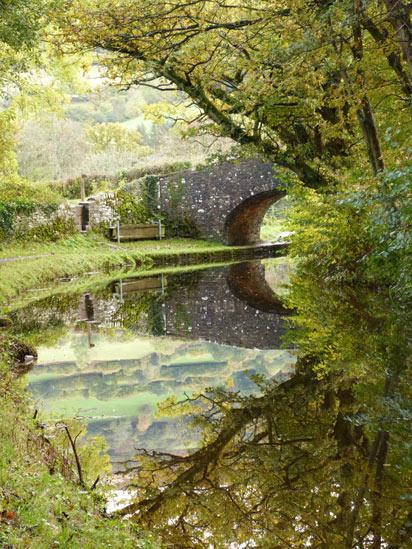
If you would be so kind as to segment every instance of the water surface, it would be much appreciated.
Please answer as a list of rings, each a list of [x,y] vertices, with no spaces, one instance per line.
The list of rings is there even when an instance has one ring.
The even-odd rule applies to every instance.
[[[158,413],[158,405],[171,397],[178,399],[203,392],[209,387],[222,387],[247,395],[259,392],[257,381],[261,379],[286,379],[293,369],[294,357],[292,352],[282,348],[281,340],[287,324],[287,315],[276,292],[283,293],[288,271],[287,264],[278,260],[263,260],[174,274],[137,277],[113,281],[103,290],[90,289],[87,293],[50,296],[14,314],[14,320],[22,332],[40,332],[39,361],[29,376],[29,388],[38,406],[48,415],[57,419],[78,417],[86,422],[89,435],[103,435],[108,442],[110,455],[114,464],[133,458],[136,448],[161,451],[187,452],[197,444],[198,433],[189,426],[190,421],[171,418]]]

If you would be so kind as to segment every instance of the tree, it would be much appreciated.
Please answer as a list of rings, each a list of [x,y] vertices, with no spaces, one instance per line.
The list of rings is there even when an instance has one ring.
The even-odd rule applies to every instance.
[[[19,164],[19,172],[21,176],[33,180],[59,181],[78,176],[83,173],[91,152],[91,146],[86,137],[84,129],[80,123],[69,120],[60,119],[51,115],[24,122],[18,135],[18,145],[17,152]]]
[[[57,0],[3,0],[0,5],[0,95],[4,101],[0,119],[1,132],[0,175],[8,177],[17,175],[17,161],[14,151],[17,128],[17,111],[10,104],[11,100],[27,81],[28,72],[39,64],[41,35],[48,21],[51,11],[57,7]]]
[[[148,153],[150,149],[143,147],[141,144],[142,137],[137,130],[129,130],[120,124],[116,123],[104,123],[91,126],[86,130],[87,137],[97,152],[102,152],[110,148],[120,151],[139,151]]]
[[[2,0],[0,8],[0,77],[2,94],[10,90],[10,85],[18,85],[24,75],[31,69],[38,59],[39,49],[39,42],[44,28],[50,20],[50,15],[58,4],[58,0]]]
[[[386,2],[379,3],[350,0],[340,2],[316,0],[312,2],[269,0],[246,0],[242,2],[214,0],[181,2],[170,0],[161,4],[149,0],[120,2],[113,0],[81,2],[68,0],[59,19],[67,42],[77,47],[102,48],[109,53],[105,60],[109,76],[126,86],[135,84],[183,91],[201,110],[198,120],[214,125],[212,130],[261,152],[278,164],[292,171],[307,185],[316,187],[334,180],[352,162],[363,168],[366,158],[374,175],[383,169],[385,152],[380,134],[392,123],[391,114],[397,109],[404,121],[410,122],[409,104],[412,87],[412,76],[409,65],[409,34],[401,37],[399,29],[410,23],[408,8],[399,1],[395,10]],[[382,109],[382,93],[386,97]]]

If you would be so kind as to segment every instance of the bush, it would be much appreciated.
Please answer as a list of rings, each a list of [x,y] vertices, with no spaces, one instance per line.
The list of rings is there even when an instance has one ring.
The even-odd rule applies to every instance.
[[[191,169],[192,165],[191,162],[177,162],[173,163],[170,163],[135,169],[127,171],[127,178],[129,181],[134,179],[138,179],[146,176],[157,175],[162,176],[177,172],[183,171]]]
[[[26,232],[20,234],[16,234],[16,238],[23,237],[26,239],[42,241],[48,241],[52,242],[72,236],[79,232],[73,218],[69,218],[62,214],[63,215],[58,215],[48,222],[35,226]]]
[[[101,192],[105,192],[116,186],[115,180],[111,180],[110,178],[103,176],[84,176],[62,182],[52,182],[48,184],[49,188],[58,192],[65,198],[71,200],[81,200],[81,183],[83,180],[86,197]]]
[[[80,199],[81,193],[81,181],[83,180],[85,187],[86,196],[90,196],[99,192],[104,192],[108,190],[120,189],[129,184],[140,179],[152,176],[165,175],[176,172],[187,170],[191,168],[191,162],[178,162],[174,163],[153,166],[124,171],[113,177],[96,175],[91,175],[79,177],[62,182],[58,181],[48,183],[48,187],[53,191],[68,199]]]
[[[168,238],[190,238],[195,239],[200,237],[200,231],[196,225],[187,215],[183,214],[177,217],[173,217],[163,212],[162,217],[163,223],[166,229],[166,233]]]
[[[107,496],[105,484],[109,470],[107,450],[102,439],[98,437],[85,438],[77,445],[86,488],[79,483],[75,459],[69,443],[65,427],[76,433],[85,428],[76,420],[54,426],[33,418],[28,393],[23,391],[23,385],[10,372],[9,358],[0,344],[0,485],[0,547],[38,548],[61,547],[109,547],[123,549],[160,547],[155,541],[145,537],[133,522],[109,517],[104,510],[104,503]],[[89,488],[98,475],[103,477],[95,491]]]
[[[2,179],[0,181],[0,203],[13,203],[20,204],[24,207],[32,208],[34,209],[41,206],[51,206],[55,208],[62,202],[62,195],[57,191],[52,189],[47,185],[39,183],[34,183],[19,179],[6,180]]]
[[[38,211],[47,218],[57,211],[63,199],[62,196],[45,185],[31,183],[18,179],[9,181],[0,180],[0,239],[7,238],[13,236],[19,218],[32,216]]]
[[[14,337],[8,336],[9,335],[3,336],[0,333],[0,342],[1,352],[2,358],[6,357],[9,361],[10,367],[14,367],[16,364],[23,363],[27,354],[37,358],[37,352],[35,348],[25,342]]]
[[[386,172],[376,179],[362,181],[356,190],[343,190],[334,194],[322,194],[311,190],[299,188],[292,191],[293,210],[289,217],[288,228],[294,232],[291,254],[300,258],[300,269],[309,273],[314,271],[326,280],[337,281],[354,281],[377,285],[389,285],[407,299],[412,297],[411,277],[412,263],[412,202],[410,198],[412,191],[412,167],[407,166],[403,168]]]

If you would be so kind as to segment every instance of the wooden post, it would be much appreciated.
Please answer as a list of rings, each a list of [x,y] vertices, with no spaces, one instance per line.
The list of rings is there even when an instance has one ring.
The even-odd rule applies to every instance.
[[[90,349],[96,346],[92,342],[92,333],[91,322],[87,321],[86,320],[87,326],[88,340],[88,344]]]
[[[161,204],[162,200],[161,187],[161,178],[158,178],[157,183],[158,199],[158,203],[157,207],[159,215],[161,212]],[[162,240],[162,225],[160,217],[158,222],[159,228],[159,240]]]
[[[167,330],[167,322],[166,309],[164,300],[163,299],[162,313],[163,327],[164,335],[166,334]],[[162,272],[161,276],[162,292],[162,296],[165,297],[165,282],[164,275]]]
[[[116,227],[117,233],[117,243],[120,243],[120,220],[118,220],[117,223]]]
[[[85,182],[84,178],[82,177],[80,180],[80,188],[81,200],[83,203],[86,199]]]

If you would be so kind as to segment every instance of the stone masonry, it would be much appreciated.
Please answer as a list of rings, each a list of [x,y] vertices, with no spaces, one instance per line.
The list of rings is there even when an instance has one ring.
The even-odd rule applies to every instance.
[[[285,195],[280,182],[274,175],[272,164],[255,159],[233,162],[226,162],[197,171],[189,170],[159,177],[156,201],[159,213],[165,213],[170,223],[178,222],[182,228],[180,232],[182,236],[194,236],[222,242],[231,245],[244,245],[260,243],[260,228],[264,217],[270,206]],[[111,224],[117,216],[107,201],[108,193],[100,193],[71,208],[71,213],[80,231],[99,227],[102,223]]]
[[[159,209],[173,218],[183,218],[197,229],[200,237],[221,241],[231,245],[244,245],[258,243],[260,239],[260,226],[267,211],[271,205],[285,195],[285,192],[279,189],[280,183],[274,176],[272,165],[258,160],[247,160],[236,162],[228,162],[198,171],[186,171],[159,178]]]

